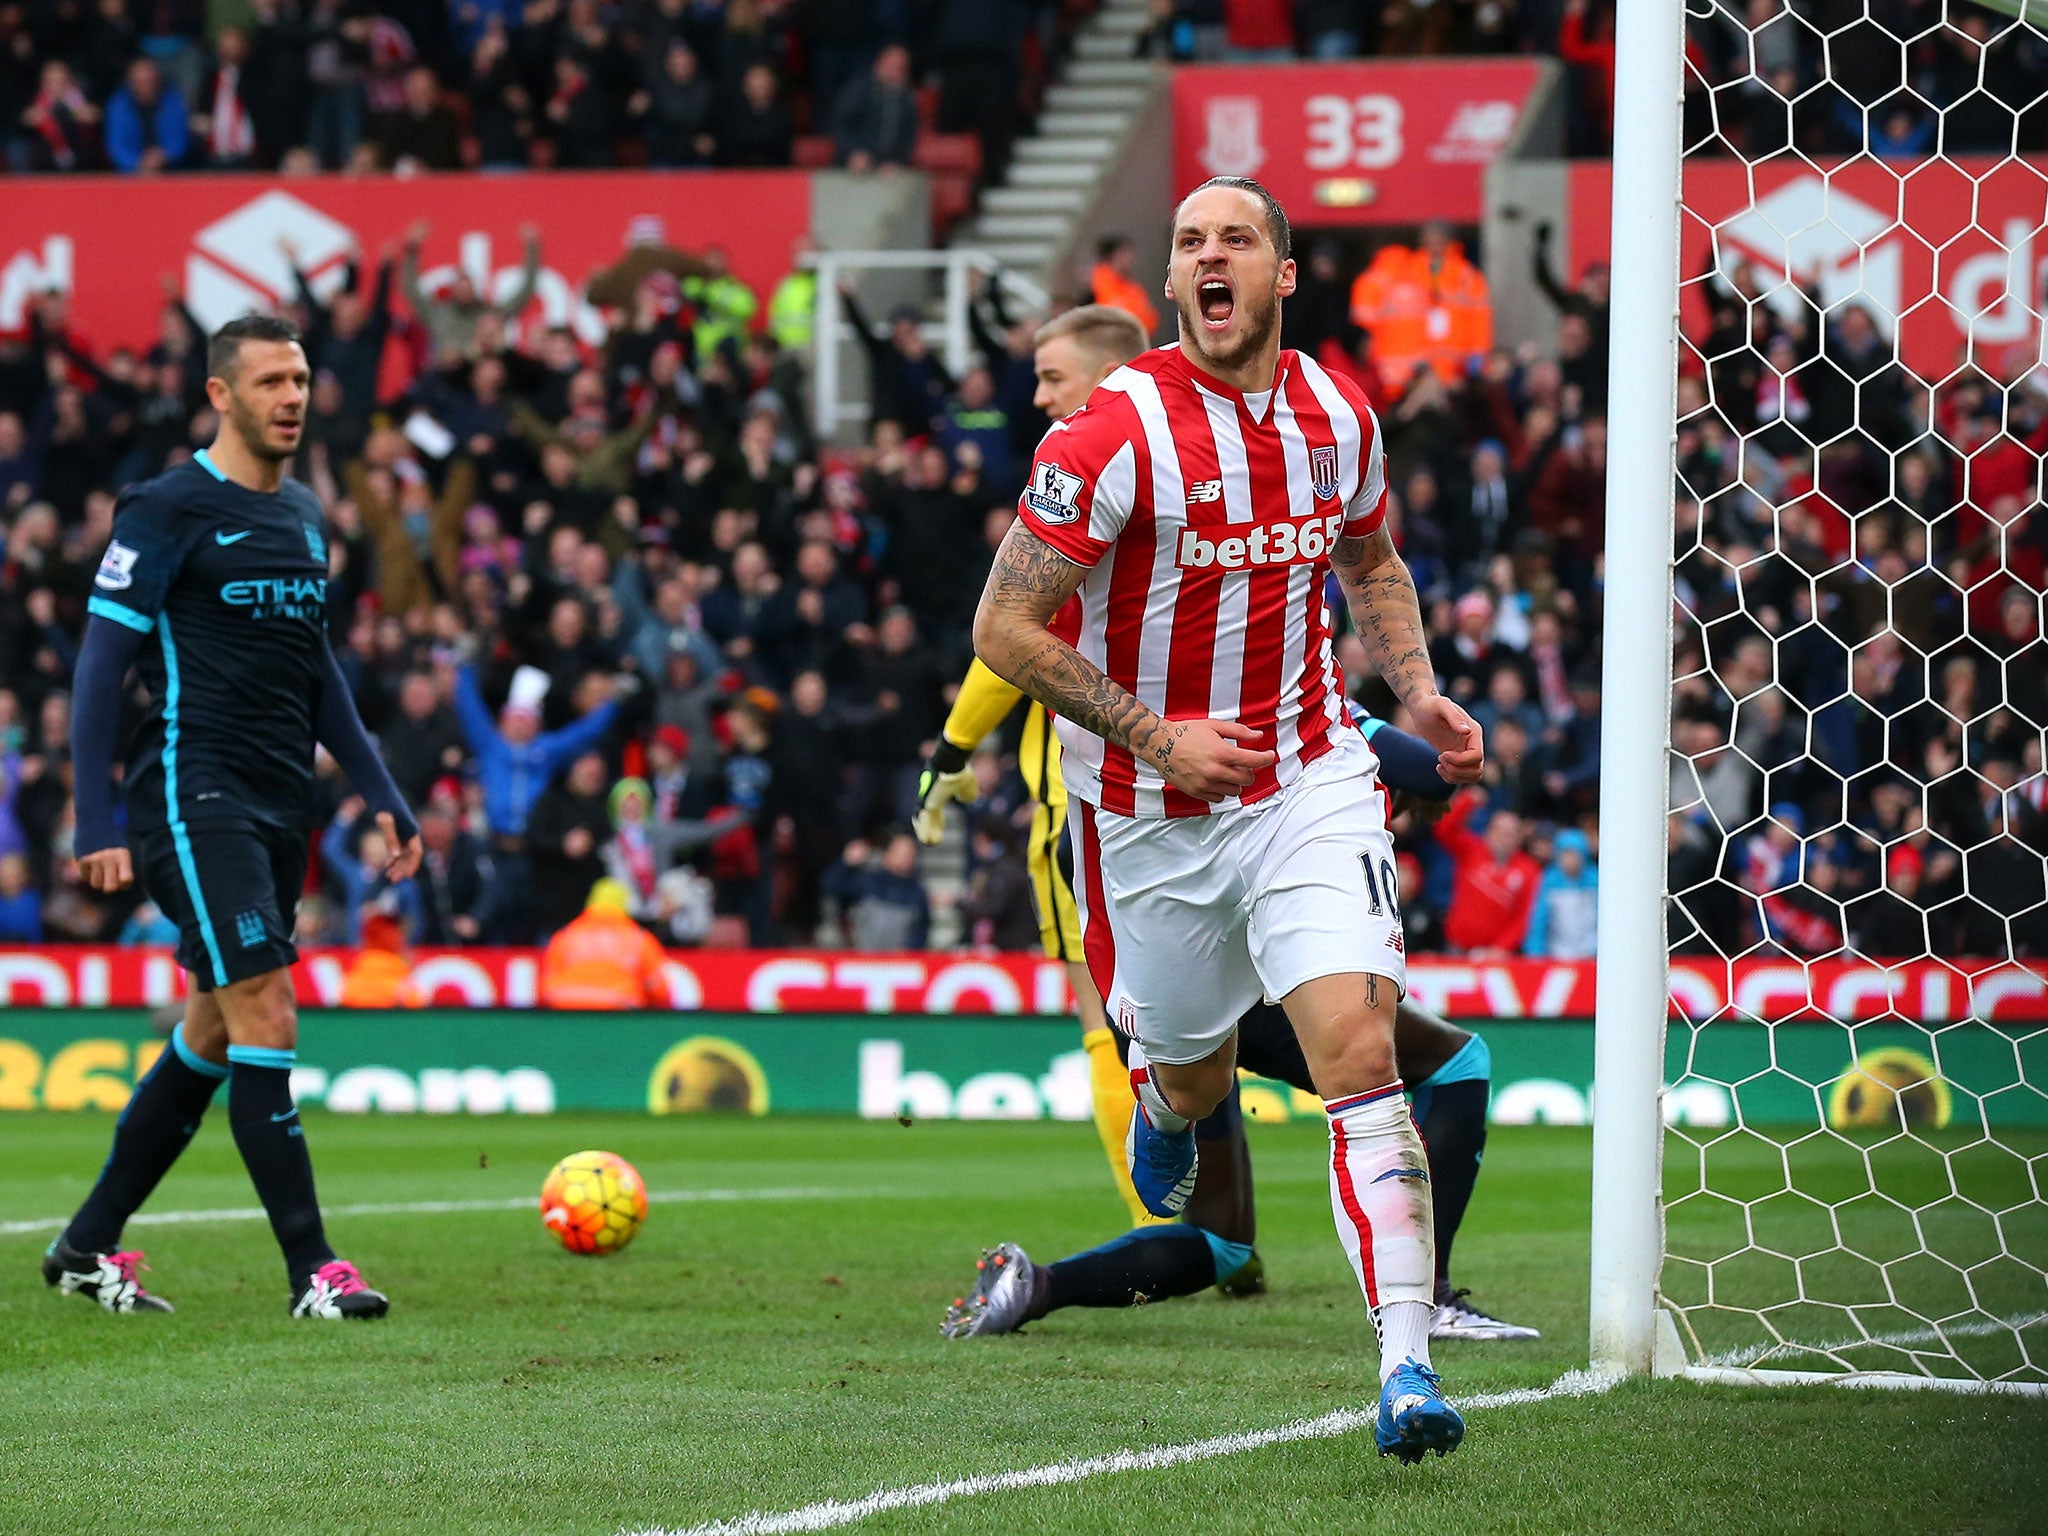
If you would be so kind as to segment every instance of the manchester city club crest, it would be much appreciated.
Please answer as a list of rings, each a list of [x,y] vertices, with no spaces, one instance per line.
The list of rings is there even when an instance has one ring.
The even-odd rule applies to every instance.
[[[312,557],[315,561],[325,564],[327,559],[326,548],[323,535],[320,530],[311,524],[305,524],[304,531],[307,546]]]
[[[1312,485],[1315,497],[1326,500],[1335,497],[1338,491],[1339,477],[1337,449],[1333,446],[1316,446],[1311,448],[1310,461]]]

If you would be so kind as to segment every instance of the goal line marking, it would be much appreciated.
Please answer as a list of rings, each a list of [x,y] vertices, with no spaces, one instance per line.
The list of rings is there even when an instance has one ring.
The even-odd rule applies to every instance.
[[[883,1512],[930,1506],[989,1493],[1069,1484],[1108,1474],[1164,1469],[1287,1443],[1345,1435],[1371,1426],[1375,1416],[1371,1410],[1345,1409],[1275,1427],[1142,1450],[1124,1450],[1089,1458],[1057,1462],[1032,1468],[881,1490],[857,1500],[828,1500],[784,1512],[757,1512],[683,1528],[645,1527],[629,1536],[783,1536],[839,1528]],[[1582,1370],[1569,1372],[1547,1387],[1513,1389],[1454,1400],[1465,1410],[1482,1410],[1604,1393],[1620,1378]]]
[[[751,1189],[704,1189],[649,1192],[649,1204],[708,1203],[741,1203],[849,1198],[871,1198],[891,1193],[882,1190],[807,1186]],[[323,1207],[324,1217],[443,1214],[540,1209],[537,1195],[489,1199],[356,1204]],[[138,1213],[129,1219],[129,1226],[206,1224],[266,1220],[268,1215],[261,1206]],[[0,1222],[0,1237],[62,1230],[69,1224],[70,1217],[50,1217]]]

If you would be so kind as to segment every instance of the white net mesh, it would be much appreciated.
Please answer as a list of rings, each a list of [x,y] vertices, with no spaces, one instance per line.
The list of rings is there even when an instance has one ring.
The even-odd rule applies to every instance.
[[[1674,1009],[1669,1039],[1663,1292],[1695,1364],[2039,1382],[2048,1377],[2048,783],[2042,772],[2048,659],[2042,639],[2048,374],[2042,323],[2048,264],[2048,33],[1957,0],[1691,0],[1684,168],[1669,921]]]

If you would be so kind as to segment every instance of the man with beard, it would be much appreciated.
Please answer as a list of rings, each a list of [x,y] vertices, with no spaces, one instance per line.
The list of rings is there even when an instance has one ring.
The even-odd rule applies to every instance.
[[[42,1260],[46,1283],[120,1313],[172,1310],[140,1285],[141,1253],[117,1250],[123,1226],[181,1154],[223,1081],[232,1133],[285,1256],[291,1316],[330,1319],[382,1317],[389,1303],[327,1244],[306,1143],[288,1083],[296,1048],[293,922],[308,863],[315,741],[327,747],[374,812],[389,881],[408,880],[421,860],[419,830],[366,733],[327,639],[327,556],[320,498],[284,472],[303,435],[311,374],[296,331],[282,320],[251,316],[226,324],[209,342],[207,393],[221,424],[214,442],[189,462],[124,493],[88,607],[91,617],[78,665],[73,729],[78,863],[92,889],[113,893],[136,881],[180,931],[177,959],[192,977],[182,1022],[123,1112],[96,1188]],[[126,751],[126,837],[119,828],[110,787],[124,679],[133,662],[151,702]]]
[[[1048,710],[1033,701],[1018,746],[1018,768],[1034,806],[1025,857],[1046,956],[1066,962],[1090,1067],[1094,1120],[1134,1227],[1105,1243],[1049,1264],[1037,1264],[1013,1241],[985,1251],[966,1292],[948,1310],[941,1332],[952,1339],[1006,1334],[1069,1306],[1120,1307],[1198,1293],[1213,1285],[1234,1296],[1264,1290],[1263,1262],[1255,1250],[1256,1214],[1251,1162],[1236,1092],[1196,1127],[1200,1153],[1196,1189],[1178,1222],[1153,1217],[1135,1194],[1122,1145],[1135,1107],[1120,1040],[1106,1016],[1083,953],[1058,742]],[[1437,1255],[1432,1337],[1498,1341],[1535,1338],[1538,1330],[1490,1316],[1450,1279],[1450,1253],[1479,1173],[1487,1131],[1491,1060],[1484,1041],[1403,998],[1396,1018],[1396,1052],[1429,1153]],[[1035,334],[1036,405],[1057,422],[1080,410],[1100,383],[1147,350],[1145,332],[1126,310],[1092,304],[1063,312]],[[974,661],[921,776],[914,832],[927,845],[942,840],[945,804],[979,798],[971,754],[1014,708],[1021,691]],[[1420,802],[1441,802],[1451,791],[1437,771],[1437,753],[1420,740],[1353,707],[1381,762],[1381,778],[1391,790]],[[1279,1007],[1261,1002],[1239,1020],[1239,1066],[1312,1093],[1315,1089],[1293,1030]],[[1073,602],[1052,622],[1060,635],[1074,634],[1080,604]]]
[[[1436,689],[1413,582],[1391,542],[1377,420],[1356,388],[1279,344],[1280,303],[1296,286],[1287,216],[1265,188],[1247,178],[1217,177],[1195,189],[1176,210],[1166,293],[1179,312],[1179,341],[1121,369],[1046,438],[975,617],[976,651],[988,666],[1059,715],[1065,785],[1074,804],[1083,950],[1112,1018],[1133,1038],[1128,1061],[1137,1104],[1126,1143],[1133,1184],[1153,1215],[1180,1215],[1196,1185],[1196,1122],[1222,1105],[1235,1079],[1238,1018],[1263,997],[1281,1001],[1332,1123],[1332,1212],[1380,1341],[1378,1448],[1408,1463],[1455,1449],[1465,1430],[1429,1365],[1435,1254],[1427,1161],[1395,1067],[1394,1019],[1406,978],[1395,869],[1375,754],[1346,712],[1322,594],[1335,571],[1364,645],[1453,783],[1476,782],[1484,768],[1480,728]],[[1048,632],[1047,621],[1078,592],[1083,608],[1074,644]]]

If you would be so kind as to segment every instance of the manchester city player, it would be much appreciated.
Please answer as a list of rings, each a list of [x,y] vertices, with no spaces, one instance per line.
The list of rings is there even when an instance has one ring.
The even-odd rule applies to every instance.
[[[280,319],[251,316],[224,325],[209,342],[207,393],[221,425],[209,449],[123,495],[89,603],[89,621],[76,672],[73,736],[77,860],[94,890],[118,891],[135,879],[179,929],[178,962],[192,977],[182,1022],[118,1120],[110,1156],[90,1196],[42,1261],[46,1283],[120,1312],[173,1310],[139,1283],[140,1252],[118,1250],[124,1225],[182,1153],[223,1081],[233,1135],[284,1255],[292,1316],[335,1319],[381,1317],[389,1303],[327,1244],[310,1157],[289,1084],[296,1043],[294,916],[306,873],[315,741],[324,744],[377,815],[395,880],[412,876],[422,856],[417,827],[362,725],[326,637],[327,562],[320,500],[284,471],[303,434],[310,373],[296,330]],[[135,666],[149,704],[125,751],[126,840],[110,793],[123,683]]]

